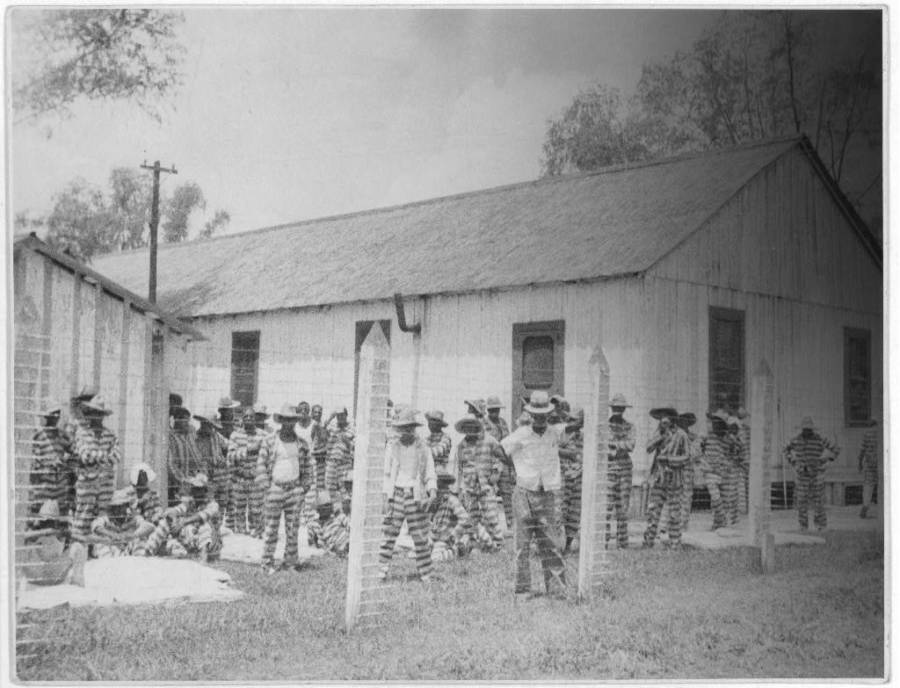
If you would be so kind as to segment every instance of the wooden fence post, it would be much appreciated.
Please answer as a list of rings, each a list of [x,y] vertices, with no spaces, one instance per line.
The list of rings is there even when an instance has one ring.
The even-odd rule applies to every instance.
[[[601,348],[597,345],[589,361],[589,375],[591,383],[590,401],[585,411],[584,441],[580,535],[580,547],[578,573],[578,596],[583,599],[588,599],[598,587],[606,570],[607,557],[606,544],[608,485],[608,434],[609,430],[607,412],[609,396],[609,366]]]
[[[749,515],[750,533],[754,546],[760,549],[760,562],[763,573],[771,573],[774,569],[774,536],[771,532],[770,526],[771,504],[770,466],[773,458],[775,403],[774,378],[768,363],[762,359],[753,374],[751,385],[751,424],[749,490]]]
[[[359,392],[356,421],[358,433],[355,441],[345,617],[346,630],[351,631],[363,618],[381,614],[384,600],[379,597],[380,584],[377,578],[378,558],[382,521],[382,496],[388,401],[390,378],[390,347],[380,327],[374,326],[361,347],[359,374]]]

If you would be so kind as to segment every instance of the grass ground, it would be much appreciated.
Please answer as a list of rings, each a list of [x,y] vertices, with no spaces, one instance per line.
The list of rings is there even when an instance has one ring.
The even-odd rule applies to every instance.
[[[415,580],[396,580],[391,588],[394,599],[378,626],[348,634],[343,631],[345,561],[323,556],[302,572],[263,577],[257,567],[221,562],[247,597],[234,603],[52,610],[32,616],[57,642],[36,662],[20,667],[19,678],[26,680],[155,680],[467,680],[802,678],[881,677],[884,671],[883,554],[870,537],[837,532],[828,534],[826,546],[777,548],[777,572],[766,577],[752,571],[750,549],[707,551],[630,550],[610,553],[611,571],[604,594],[592,602],[578,603],[541,598],[516,603],[511,592],[513,560],[510,544],[504,552],[438,565],[441,580],[427,588]],[[398,571],[412,571],[412,561],[395,560]]]

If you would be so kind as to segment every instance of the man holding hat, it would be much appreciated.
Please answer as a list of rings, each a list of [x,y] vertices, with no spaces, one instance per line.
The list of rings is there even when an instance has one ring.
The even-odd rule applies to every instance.
[[[867,518],[869,509],[873,502],[873,494],[879,482],[880,471],[879,467],[878,436],[877,421],[873,419],[868,422],[858,459],[858,470],[863,473],[863,502],[859,518]],[[884,501],[880,496],[880,501]]]
[[[801,420],[801,432],[790,441],[784,450],[784,457],[794,469],[797,477],[795,490],[800,528],[803,531],[808,530],[808,508],[811,501],[814,512],[814,522],[819,532],[827,527],[827,518],[824,506],[824,475],[826,462],[834,460],[839,453],[837,446],[831,441],[821,436],[816,430],[811,416],[806,415]]]
[[[612,522],[616,521],[616,537],[618,548],[623,549],[628,548],[628,513],[632,488],[633,466],[631,455],[635,446],[635,432],[633,424],[623,418],[625,410],[630,407],[622,393],[616,393],[610,403],[611,415],[609,419],[608,466],[609,493],[607,510],[610,516],[607,520],[606,540],[608,544],[612,537]]]
[[[546,391],[534,390],[524,408],[532,418],[532,425],[522,425],[501,442],[507,458],[515,465],[516,483],[513,493],[514,527],[514,539],[516,551],[516,569],[515,590],[516,596],[531,596],[530,544],[532,539],[536,540],[544,575],[545,586],[548,593],[565,594],[565,566],[561,552],[564,540],[559,499],[562,483],[559,455],[559,444],[561,429],[548,426],[548,417],[553,409]]]
[[[31,514],[36,515],[46,501],[51,499],[55,502],[60,513],[59,521],[67,521],[71,511],[74,507],[74,492],[72,488],[74,481],[74,476],[63,439],[58,426],[61,414],[61,408],[55,407],[42,414],[44,426],[35,435],[32,441],[34,459],[30,476],[31,490]]]
[[[432,453],[425,441],[416,434],[416,428],[420,426],[413,409],[404,409],[392,423],[397,435],[388,442],[386,449],[383,491],[383,538],[379,557],[381,565],[379,579],[386,579],[396,541],[404,519],[407,521],[408,531],[414,543],[417,571],[422,582],[430,581],[433,566],[427,534],[429,508],[436,496],[436,475]]]
[[[261,531],[260,518],[261,508],[256,515],[252,505],[255,483],[256,468],[264,435],[258,429],[256,423],[256,409],[249,407],[243,410],[243,426],[235,429],[228,440],[228,460],[232,467],[232,502],[226,516],[226,524],[236,533],[240,534]]]
[[[75,431],[72,452],[76,475],[75,492],[75,513],[71,528],[73,538],[84,541],[89,534],[93,520],[99,516],[107,514],[114,487],[116,466],[121,459],[118,441],[114,433],[103,425],[104,418],[113,413],[106,400],[99,394],[87,401],[82,402],[80,408],[84,423],[79,423]]]
[[[439,410],[433,410],[425,413],[425,416],[429,431],[429,434],[425,440],[431,451],[435,466],[436,471],[446,471],[450,459],[452,443],[451,437],[443,431],[448,424],[444,419],[444,413]]]
[[[265,523],[262,568],[267,573],[274,573],[274,553],[277,542],[279,522],[283,513],[286,536],[283,567],[298,567],[298,540],[299,510],[302,506],[305,494],[311,486],[313,470],[311,464],[310,449],[306,442],[296,435],[295,428],[299,416],[294,406],[286,403],[274,416],[274,421],[280,425],[280,430],[265,437],[260,449],[257,468],[257,478],[266,488],[264,509]]]
[[[681,500],[684,481],[683,472],[684,466],[689,457],[689,443],[686,433],[675,424],[678,413],[673,407],[660,407],[651,410],[650,415],[659,421],[657,431],[647,448],[647,453],[654,456],[650,477],[651,489],[647,528],[644,533],[644,547],[652,547],[655,543],[656,536],[663,507],[668,503],[669,511],[669,525],[668,538],[670,545],[677,548],[681,542]]]
[[[201,456],[197,444],[196,433],[190,422],[191,414],[189,410],[182,406],[172,406],[170,410],[172,425],[168,433],[167,458],[168,491],[167,498],[167,506],[176,506],[180,501],[181,495],[189,489],[189,480],[198,473],[207,473],[208,467]]]
[[[485,433],[482,421],[472,415],[466,415],[455,424],[455,430],[464,436],[457,448],[455,466],[456,476],[459,480],[461,502],[471,517],[476,528],[480,522],[492,540],[490,544],[485,543],[487,547],[496,550],[503,546],[503,536],[500,531],[496,495],[496,488],[502,465],[506,458],[501,445],[492,435]]]

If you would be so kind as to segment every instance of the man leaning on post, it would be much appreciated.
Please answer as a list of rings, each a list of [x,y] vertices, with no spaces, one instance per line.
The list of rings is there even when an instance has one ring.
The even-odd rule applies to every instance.
[[[530,545],[532,537],[536,540],[543,571],[547,593],[557,597],[565,596],[565,566],[561,553],[564,537],[558,500],[562,485],[559,455],[559,442],[562,429],[548,425],[548,417],[553,409],[546,391],[537,390],[532,392],[525,410],[532,418],[532,425],[522,425],[500,443],[514,465],[517,478],[513,493],[514,531],[516,554],[516,576],[515,591],[517,598],[531,598]]]

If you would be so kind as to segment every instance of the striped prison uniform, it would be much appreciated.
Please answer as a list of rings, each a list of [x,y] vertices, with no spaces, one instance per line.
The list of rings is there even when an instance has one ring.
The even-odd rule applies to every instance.
[[[426,439],[426,442],[432,453],[436,471],[441,472],[446,472],[451,453],[452,443],[451,437],[445,433],[441,431],[435,433],[430,433]]]
[[[814,432],[805,437],[802,433],[793,438],[784,449],[784,455],[797,474],[796,495],[800,528],[805,531],[808,527],[808,508],[811,503],[814,513],[814,524],[820,529],[827,527],[827,518],[824,506],[824,483],[825,463],[834,459],[839,452],[834,443]]]
[[[703,472],[701,465],[702,449],[701,438],[690,430],[685,430],[689,443],[689,457],[684,467],[684,483],[681,503],[682,533],[688,529],[692,507],[694,486],[702,482]]]
[[[749,511],[749,478],[750,456],[750,443],[751,429],[747,422],[742,420],[737,433],[737,439],[739,440],[741,449],[740,454],[740,460],[738,464],[738,508],[740,513],[747,514]]]
[[[683,468],[689,457],[689,441],[687,435],[682,429],[675,427],[664,437],[656,436],[648,448],[648,453],[655,451],[654,467],[651,472],[651,488],[648,524],[643,537],[645,546],[652,547],[655,541],[663,507],[668,504],[669,510],[668,539],[671,544],[679,544],[681,539],[681,505],[683,490]]]
[[[863,513],[872,504],[874,491],[879,482],[878,427],[870,427],[865,431],[858,460],[858,466],[863,475]]]
[[[131,555],[136,556],[145,556],[148,538],[155,530],[154,524],[145,520],[130,510],[124,518],[113,518],[107,515],[100,515],[92,522],[91,533],[94,539],[93,546],[94,555],[98,558],[108,558]]]
[[[307,539],[311,545],[315,537],[313,531],[318,528],[319,518],[317,510],[318,499],[320,494],[325,495],[324,489],[318,487],[319,477],[315,460],[311,460],[310,489],[305,493],[301,507],[297,510],[298,528],[305,528],[307,532]],[[304,425],[298,421],[294,428],[295,432],[307,445],[312,452],[314,436],[321,425],[309,417],[308,424]]]
[[[635,446],[635,432],[633,424],[623,419],[609,422],[609,434],[608,471],[609,491],[607,509],[606,543],[611,540],[613,519],[616,523],[616,539],[618,547],[625,549],[628,545],[628,514],[632,489],[633,467],[631,455]]]
[[[302,507],[304,496],[311,485],[312,475],[311,460],[308,444],[297,436],[293,441],[285,442],[279,437],[279,431],[266,436],[260,448],[257,466],[257,474],[266,486],[264,509],[264,549],[261,563],[265,566],[272,565],[278,537],[279,522],[283,513],[286,538],[283,564],[289,566],[298,564],[298,541],[299,511]],[[275,472],[276,467],[289,465],[294,450],[297,454],[297,467],[296,474],[283,479]]]
[[[326,552],[330,552],[339,556],[346,556],[349,549],[349,536],[350,522],[349,517],[342,512],[338,512],[322,526],[321,546]]]
[[[330,431],[326,447],[326,474],[325,478],[326,488],[332,495],[333,501],[337,501],[337,495],[350,497],[345,494],[344,482],[352,476],[354,443],[355,435],[349,427],[337,427]]]
[[[163,516],[163,510],[161,501],[157,492],[148,488],[143,494],[135,497],[133,509],[136,515],[148,522],[154,524]]]
[[[225,511],[230,499],[232,476],[232,467],[228,457],[227,444],[228,440],[215,429],[209,428],[208,432],[197,431],[196,436],[196,445],[202,461],[207,467],[212,499]]]
[[[232,467],[232,500],[229,508],[226,512],[226,525],[236,533],[252,533],[261,530],[261,508],[254,510],[255,477],[260,448],[264,437],[263,433],[253,428],[252,432],[242,429],[234,430],[228,441],[228,460]]]
[[[563,494],[562,515],[567,544],[577,536],[580,529],[583,462],[583,435],[580,429],[573,433],[562,435],[559,448],[560,466],[563,482]]]
[[[190,497],[184,497],[179,505],[167,509],[146,542],[146,556],[166,555],[180,557],[201,552],[204,548],[212,559],[220,553],[222,546],[220,530],[221,518],[219,505],[213,500],[200,506]],[[200,515],[200,523],[182,524],[195,515]]]
[[[31,507],[29,511],[33,516],[37,516],[43,503],[48,500],[55,500],[58,504],[61,519],[67,519],[74,506],[74,493],[72,489],[73,468],[66,449],[66,445],[57,428],[44,428],[34,435],[33,442],[33,451],[34,459],[30,475],[31,493]]]
[[[407,521],[408,531],[414,543],[417,569],[420,576],[430,575],[433,566],[427,533],[428,519],[423,503],[427,492],[436,491],[436,476],[432,454],[423,438],[416,437],[411,445],[403,445],[399,439],[391,439],[386,448],[383,493],[388,499],[383,522],[383,537],[379,557],[383,568],[387,567],[393,555],[394,547],[404,519]]]
[[[727,525],[734,526],[739,520],[739,494],[741,482],[741,466],[743,454],[743,449],[737,433],[729,432],[730,446],[728,453],[726,454],[725,471],[722,477],[722,499]]]
[[[457,481],[461,486],[460,494],[462,503],[472,520],[473,525],[477,530],[479,523],[485,528],[495,548],[503,545],[503,536],[499,527],[499,518],[495,488],[505,456],[501,444],[487,433],[474,441],[464,436],[457,448]]]
[[[108,510],[114,489],[116,465],[120,462],[121,457],[117,439],[114,433],[107,428],[103,427],[95,431],[88,426],[79,424],[74,434],[73,455],[76,476],[75,491],[75,512],[71,527],[72,538],[84,540],[89,534],[93,520]]]
[[[515,483],[515,469],[512,462],[502,462],[497,488],[502,504],[507,526],[511,533],[513,519],[512,494]],[[500,443],[511,433],[506,420],[499,416],[496,423],[486,416],[485,421],[486,431]]]
[[[439,489],[431,525],[432,538],[435,544],[442,543],[448,551],[453,551],[465,535],[471,536],[472,523],[468,513],[457,496],[452,493],[447,489]]]
[[[702,440],[704,480],[710,496],[710,507],[713,513],[713,529],[725,527],[730,524],[730,507],[731,499],[729,479],[735,462],[733,457],[739,452],[734,436],[728,432],[721,435],[711,434]]]
[[[189,480],[199,473],[205,473],[209,477],[209,467],[201,455],[197,445],[197,435],[193,428],[188,427],[183,430],[177,429],[171,429],[168,433],[168,452],[167,457],[168,489],[167,502],[169,506],[174,506],[180,503],[181,495],[188,494],[190,487]]]

